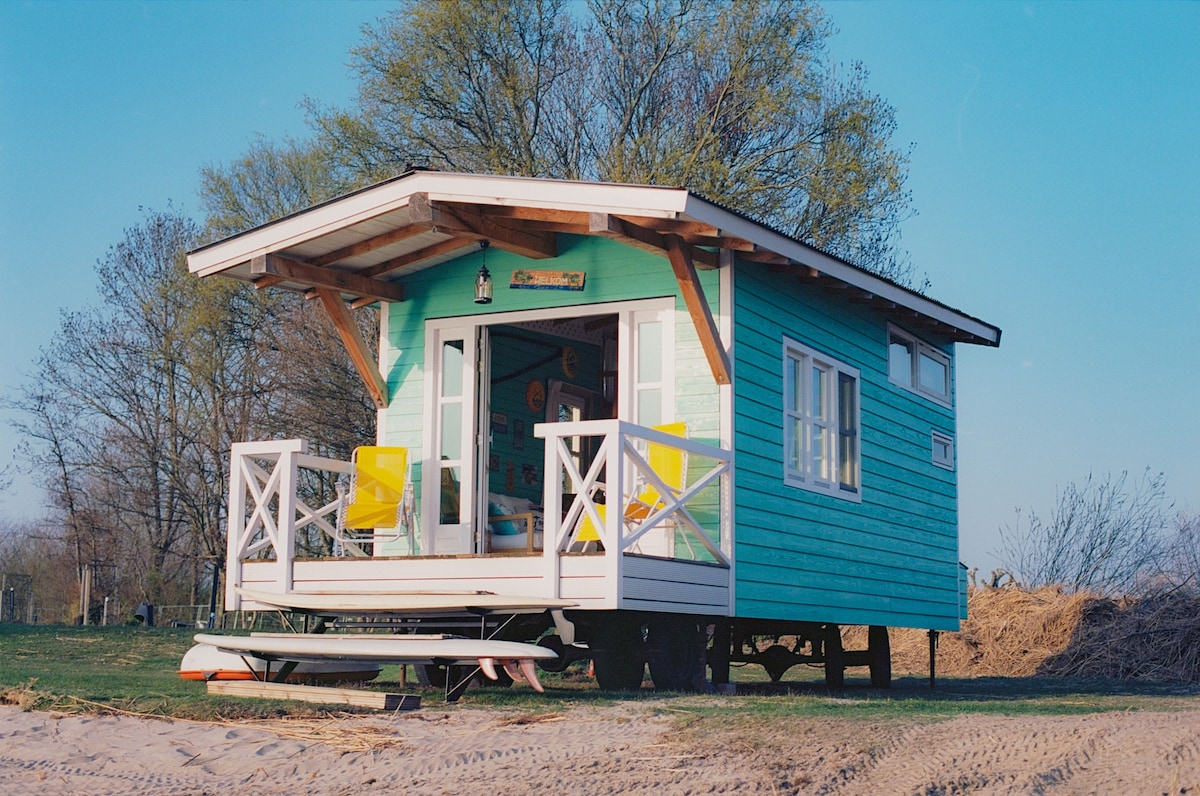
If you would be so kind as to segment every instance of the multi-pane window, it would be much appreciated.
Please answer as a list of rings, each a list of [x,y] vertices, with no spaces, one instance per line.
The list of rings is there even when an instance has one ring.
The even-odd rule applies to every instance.
[[[951,402],[951,378],[950,357],[936,348],[895,327],[889,327],[889,344],[888,348],[889,380],[896,385],[949,406]]]
[[[859,371],[796,342],[784,339],[784,392],[785,482],[794,486],[856,500],[860,499]]]

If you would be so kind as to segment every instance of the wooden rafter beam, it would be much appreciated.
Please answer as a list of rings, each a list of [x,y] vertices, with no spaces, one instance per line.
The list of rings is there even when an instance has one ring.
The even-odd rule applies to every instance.
[[[724,386],[731,383],[730,366],[727,354],[721,343],[717,327],[699,281],[695,266],[687,246],[680,236],[669,234],[664,236],[668,257],[680,287],[681,292],[716,382]]]
[[[711,244],[722,249],[727,249],[742,252],[753,252],[758,250],[757,245],[745,239],[727,235],[720,235],[713,239]]]
[[[739,254],[740,258],[748,261],[776,265],[788,265],[792,263],[791,259],[783,255],[763,249],[756,249],[749,252],[743,252]]]
[[[261,255],[251,260],[250,271],[253,276],[272,277],[280,281],[296,282],[314,288],[325,288],[379,301],[399,302],[404,300],[403,286],[380,281],[361,274],[335,270],[275,255]]]
[[[545,259],[557,256],[557,239],[553,232],[536,232],[499,225],[495,220],[480,212],[477,206],[459,203],[424,201],[412,201],[410,205],[410,214],[414,223],[427,223],[434,229],[461,237],[486,238],[497,248],[532,259]]]
[[[694,221],[686,221],[664,218],[620,215],[621,220],[663,234],[676,234],[689,243],[699,238],[716,240],[721,234],[720,229],[713,225]]]
[[[283,278],[276,276],[264,276],[253,279],[251,283],[256,290],[262,290],[273,286],[285,281]]]
[[[368,253],[377,249],[400,242],[406,239],[428,231],[430,226],[423,224],[413,224],[401,227],[350,245],[309,260],[311,264],[322,266],[335,263]]]
[[[682,237],[677,235],[664,235],[650,229],[629,222],[629,220],[605,213],[592,213],[589,217],[589,234],[610,238],[650,253],[662,256],[668,253],[667,238],[672,236],[689,249],[689,259],[707,269],[716,269],[719,265],[719,256],[717,252],[700,249],[688,245]]]
[[[485,206],[474,205],[470,208],[482,215],[495,219],[557,223],[571,225],[582,225],[586,226],[588,213],[581,211],[560,209],[556,208],[540,208],[504,205],[500,206]]]
[[[456,237],[436,243],[426,247],[391,259],[363,269],[359,273],[368,277],[375,277],[401,269],[428,259],[455,251],[476,244],[480,238],[473,236],[468,237]]]
[[[585,220],[581,223],[549,221],[547,220],[530,220],[522,222],[523,227],[544,232],[551,232],[584,235],[592,234],[585,216]]]
[[[257,288],[265,281],[275,285],[284,282],[297,282],[312,288],[326,288],[372,300],[397,302],[405,300],[402,286],[376,280],[364,275],[317,266],[310,263],[274,255],[265,255],[253,258],[250,265],[251,274],[261,278],[254,281]]]
[[[387,387],[371,352],[360,332],[351,312],[336,289],[326,288],[318,288],[316,292],[333,323],[353,363],[376,406],[380,408],[387,408]]]

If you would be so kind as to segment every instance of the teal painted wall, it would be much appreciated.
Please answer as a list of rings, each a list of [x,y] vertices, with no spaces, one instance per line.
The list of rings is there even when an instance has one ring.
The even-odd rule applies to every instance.
[[[406,301],[388,304],[387,337],[383,365],[391,399],[383,418],[383,444],[410,447],[418,504],[420,493],[424,389],[425,322],[429,320],[555,307],[581,306],[580,315],[590,313],[585,305],[671,296],[675,301],[675,381],[676,419],[688,421],[690,437],[715,444],[719,441],[719,394],[667,259],[600,237],[559,235],[559,256],[545,260],[531,260],[492,247],[486,254],[486,264],[493,277],[494,301],[489,305],[473,304],[473,284],[481,262],[481,253],[475,252],[414,274],[402,280]],[[583,292],[509,289],[514,269],[585,271],[585,288]],[[701,284],[713,314],[719,313],[719,273],[712,270],[699,272]],[[525,458],[535,450],[539,474],[542,466],[540,441],[533,439],[532,422],[543,422],[529,415],[526,419]],[[697,505],[698,518],[707,527],[718,516],[714,505],[707,511]],[[493,484],[503,484],[504,464]],[[519,410],[510,411],[510,425]],[[519,465],[516,480],[522,480]]]
[[[734,273],[735,364],[734,415],[736,455],[736,612],[738,616],[955,630],[958,626],[958,556],[956,473],[932,464],[931,430],[955,435],[954,411],[889,383],[887,371],[887,316],[811,284],[791,279],[782,290],[780,275],[759,264],[740,262]],[[785,485],[783,476],[782,347],[785,336],[859,369],[861,397],[862,503],[857,503]],[[938,346],[951,355],[951,346]]]

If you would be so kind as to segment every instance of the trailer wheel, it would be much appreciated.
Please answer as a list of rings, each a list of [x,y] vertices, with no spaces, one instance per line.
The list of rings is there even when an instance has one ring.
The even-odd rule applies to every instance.
[[[547,635],[537,641],[537,645],[549,649],[558,655],[557,659],[547,660],[538,660],[536,665],[544,671],[554,673],[564,672],[570,662],[565,653],[565,648],[560,637],[556,635]]]
[[[868,626],[868,650],[871,685],[875,688],[891,688],[891,665],[889,632],[887,626]]]
[[[610,691],[634,691],[640,689],[644,675],[645,665],[642,646],[642,633],[640,621],[618,614],[596,618],[591,634],[590,647],[596,680],[601,690]]]
[[[825,664],[824,665],[826,686],[831,689],[840,689],[844,687],[844,677],[845,665],[840,627],[835,624],[824,625],[822,640]]]
[[[652,679],[656,690],[691,692],[704,691],[707,685],[705,675],[707,640],[706,626],[701,628],[693,617],[667,615],[653,618],[647,625],[646,657]]]

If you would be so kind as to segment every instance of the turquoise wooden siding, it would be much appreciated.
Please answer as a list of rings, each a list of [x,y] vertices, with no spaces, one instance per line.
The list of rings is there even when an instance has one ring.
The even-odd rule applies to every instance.
[[[676,419],[688,421],[690,437],[714,444],[719,440],[719,395],[667,259],[606,239],[588,236],[559,235],[559,256],[546,260],[531,260],[490,247],[485,260],[494,281],[494,302],[489,305],[473,304],[473,283],[482,259],[479,251],[415,273],[402,281],[407,300],[389,305],[384,366],[391,399],[383,418],[383,444],[407,446],[412,452],[416,492],[420,495],[424,390],[425,325],[427,320],[579,305],[580,316],[592,312],[587,305],[673,296],[676,304],[675,335],[675,381]],[[509,289],[514,269],[585,271],[585,289],[581,292],[570,291]],[[525,421],[525,453],[536,458],[539,474],[542,466],[540,441],[533,438],[533,425],[544,421],[544,415],[521,414],[520,406],[504,398],[506,410],[493,406],[493,410],[508,413],[510,426],[517,418]],[[719,273],[714,270],[700,272],[700,280],[713,313],[719,312]],[[716,517],[715,505],[702,522]]]
[[[887,317],[818,287],[793,280],[781,291],[779,275],[760,265],[742,262],[734,273],[735,364],[734,411],[736,457],[735,498],[736,616],[955,630],[960,620],[956,474],[932,464],[931,430],[955,436],[954,411],[890,384],[887,373]],[[785,336],[860,370],[862,500],[861,504],[783,484],[782,349]]]

